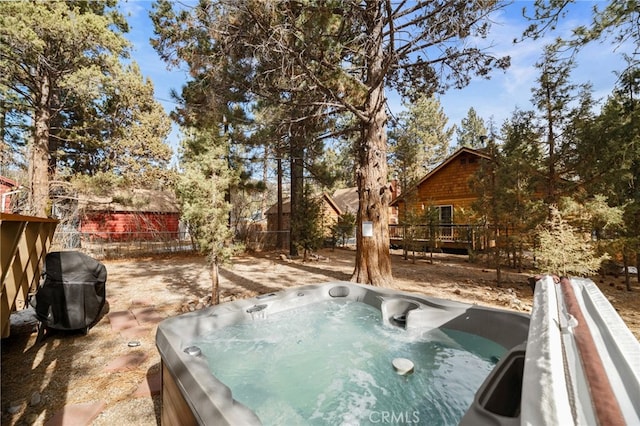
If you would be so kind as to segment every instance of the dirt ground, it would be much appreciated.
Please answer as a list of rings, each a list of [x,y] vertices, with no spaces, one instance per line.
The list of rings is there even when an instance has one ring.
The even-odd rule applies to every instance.
[[[176,256],[104,261],[108,271],[107,287],[107,302],[101,319],[87,334],[54,332],[37,344],[33,322],[17,321],[9,338],[3,339],[1,357],[1,425],[43,425],[66,405],[103,401],[104,408],[92,425],[159,425],[160,400],[158,396],[132,397],[141,382],[158,373],[161,361],[155,346],[156,324],[150,324],[144,333],[133,338],[113,330],[109,315],[142,307],[151,307],[163,318],[203,307],[210,294],[210,282],[207,264],[201,256]],[[532,291],[527,281],[531,273],[503,272],[503,286],[496,287],[494,270],[468,262],[466,256],[436,254],[433,264],[420,257],[414,262],[393,254],[394,286],[400,290],[476,304],[529,312],[532,306]],[[232,265],[222,268],[220,286],[222,302],[254,296],[293,286],[339,280],[349,280],[354,264],[354,250],[324,250],[312,261],[291,260],[277,253],[246,254],[235,258]],[[632,292],[626,291],[622,278],[608,276],[603,279],[596,276],[595,281],[637,338],[640,339],[640,286],[634,276]],[[142,362],[135,368],[123,371],[108,371],[107,367],[117,357],[133,353],[140,355]],[[140,343],[135,349],[128,345],[132,340]]]

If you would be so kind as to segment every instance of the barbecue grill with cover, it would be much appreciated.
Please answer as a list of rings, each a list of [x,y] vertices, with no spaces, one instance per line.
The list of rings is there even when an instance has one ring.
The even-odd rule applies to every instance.
[[[106,267],[100,262],[80,252],[74,251],[50,252],[45,258],[44,279],[32,301],[38,319],[41,323],[40,332],[47,328],[62,330],[81,330],[86,334],[91,326],[98,320],[106,299],[106,284],[107,274]]]

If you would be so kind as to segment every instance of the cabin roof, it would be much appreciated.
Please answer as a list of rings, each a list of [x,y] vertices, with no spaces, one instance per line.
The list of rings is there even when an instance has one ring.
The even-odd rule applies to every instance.
[[[404,190],[400,195],[390,202],[391,206],[395,205],[400,201],[402,201],[405,197],[413,192],[425,182],[445,168],[463,154],[469,154],[484,159],[488,159],[492,158],[488,154],[481,150],[463,147],[453,153],[437,166],[426,174],[422,179],[406,191]]]
[[[339,216],[343,212],[340,207],[332,197],[328,193],[323,193],[322,197],[326,203],[328,203],[336,212]],[[282,206],[283,214],[290,214],[291,210],[291,201],[289,197],[283,200]],[[277,203],[268,208],[265,214],[268,215],[277,214],[277,207],[278,209]]]
[[[17,187],[18,185],[18,183],[14,180],[4,176],[0,175],[0,185],[2,185],[10,187]]]
[[[354,214],[358,211],[359,205],[359,196],[357,191],[357,187],[350,187],[336,190],[332,196],[338,206],[342,212],[349,212]]]
[[[87,211],[134,212],[178,213],[180,212],[178,201],[174,193],[170,191],[166,191],[143,189],[135,189],[133,190],[119,190],[110,195],[97,196],[97,195],[84,194],[79,196],[79,209]]]

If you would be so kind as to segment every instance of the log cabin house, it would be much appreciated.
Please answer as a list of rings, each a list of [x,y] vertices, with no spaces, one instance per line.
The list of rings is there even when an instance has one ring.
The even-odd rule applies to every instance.
[[[332,196],[333,199],[343,213],[349,212],[355,216],[358,212],[359,206],[359,196],[357,187],[350,187],[336,190]],[[398,210],[397,206],[389,206],[389,224],[398,224]],[[394,179],[390,183],[391,194],[393,198],[397,198],[400,194],[400,188],[398,180]]]
[[[419,181],[414,187],[403,190],[402,194],[391,201],[390,206],[398,209],[399,224],[390,224],[389,227],[392,246],[401,246],[405,235],[403,221],[407,211],[419,212],[429,208],[434,208],[437,213],[437,226],[422,225],[422,230],[418,239],[426,247],[427,241],[436,240],[438,248],[456,251],[464,251],[481,248],[482,243],[479,239],[473,227],[467,224],[463,212],[470,211],[473,203],[477,197],[471,189],[469,182],[481,166],[481,162],[489,160],[489,155],[480,150],[463,147],[456,151]],[[431,238],[434,231],[438,234]]]
[[[323,208],[321,219],[325,237],[327,238],[331,237],[331,228],[337,221],[340,215],[346,213],[350,213],[356,216],[359,208],[359,198],[357,187],[349,187],[336,190],[332,195],[325,193],[322,194],[322,204]],[[272,232],[278,232],[277,217],[277,204],[271,207],[266,211],[267,221],[267,231]],[[290,226],[290,200],[286,199],[283,203],[283,220],[281,232],[286,233],[287,239]],[[398,224],[398,210],[397,206],[389,206],[389,218],[391,224]],[[392,195],[396,196],[400,190],[397,180],[391,182]],[[355,229],[353,237],[355,238]]]

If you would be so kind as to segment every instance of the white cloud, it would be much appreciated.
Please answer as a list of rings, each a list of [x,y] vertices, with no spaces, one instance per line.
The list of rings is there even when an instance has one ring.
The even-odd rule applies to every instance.
[[[141,15],[147,15],[147,10],[151,8],[151,1],[147,0],[126,0],[118,2],[118,8],[123,15],[128,18],[137,18]]]
[[[531,109],[531,89],[535,87],[539,71],[534,65],[541,60],[544,50],[544,46],[554,41],[557,36],[569,36],[573,28],[580,24],[588,24],[591,19],[591,11],[595,2],[587,1],[574,3],[565,18],[559,22],[555,31],[538,40],[527,40],[513,45],[513,39],[520,35],[529,23],[522,17],[521,10],[525,5],[529,10],[533,3],[529,1],[519,1],[494,16],[490,38],[496,41],[491,51],[498,55],[511,57],[511,66],[504,73],[494,70],[489,81],[473,81],[466,89],[451,91],[441,98],[444,110],[450,119],[450,123],[458,124],[466,115],[470,107],[474,108],[479,115],[486,119],[493,116],[498,126],[510,116],[516,107],[523,109]],[[608,42],[600,43],[595,42],[582,49],[575,59],[577,66],[572,73],[572,81],[576,84],[593,83],[593,99],[606,98],[614,88],[616,78],[613,72],[624,68],[621,56]],[[630,49],[627,45],[617,50]]]

